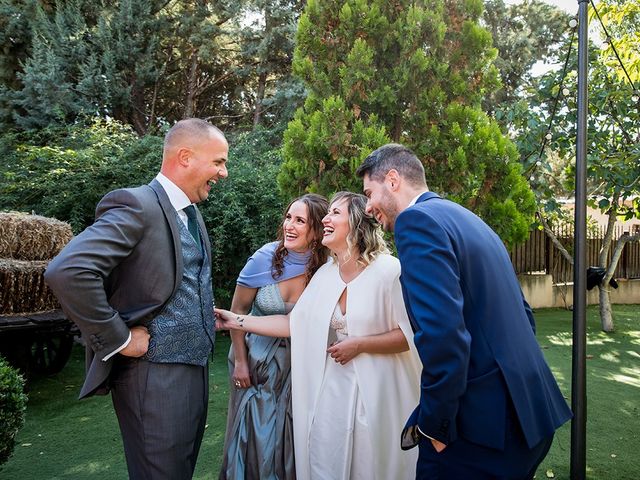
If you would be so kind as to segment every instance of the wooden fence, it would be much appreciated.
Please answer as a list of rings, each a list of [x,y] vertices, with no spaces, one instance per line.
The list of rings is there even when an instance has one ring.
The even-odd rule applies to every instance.
[[[533,230],[526,242],[512,249],[510,253],[511,259],[517,274],[544,273],[552,275],[554,283],[573,282],[573,267],[562,255],[559,250],[542,230]],[[621,256],[613,277],[627,279],[640,278],[640,242],[627,242]],[[598,231],[588,233],[587,246],[587,266],[598,266],[604,231],[604,227]],[[558,239],[568,252],[573,255],[573,229],[567,226],[556,230],[555,233]],[[623,234],[623,228],[618,225],[615,230],[609,253],[609,259],[613,255],[617,239]]]

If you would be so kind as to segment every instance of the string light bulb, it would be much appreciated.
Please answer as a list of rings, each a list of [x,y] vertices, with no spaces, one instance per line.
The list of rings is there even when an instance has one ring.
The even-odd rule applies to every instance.
[[[552,140],[552,135],[551,133],[547,133],[545,137],[547,141],[548,139],[549,141]]]
[[[565,97],[570,95],[570,91],[567,87],[563,88],[562,92]]]
[[[578,23],[576,19],[574,18],[573,18],[569,21],[569,25],[571,28],[575,28],[576,27]]]

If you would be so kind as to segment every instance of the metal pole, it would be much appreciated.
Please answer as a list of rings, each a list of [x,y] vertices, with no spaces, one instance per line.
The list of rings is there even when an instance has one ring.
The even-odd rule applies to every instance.
[[[584,480],[586,475],[586,410],[587,406],[586,389],[586,221],[586,166],[588,98],[587,94],[588,74],[588,0],[578,0],[578,45],[577,140],[576,153],[574,247],[573,327],[572,384],[572,409],[574,415],[571,426],[571,451],[570,474],[571,480]]]

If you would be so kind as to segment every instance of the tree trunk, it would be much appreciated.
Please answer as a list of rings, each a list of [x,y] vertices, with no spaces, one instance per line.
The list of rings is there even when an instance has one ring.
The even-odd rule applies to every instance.
[[[601,322],[601,327],[604,332],[610,333],[614,331],[614,327],[613,320],[611,304],[609,290],[609,286],[607,283],[606,287],[601,284],[598,285],[599,291],[599,310]]]
[[[271,70],[269,63],[269,59],[271,55],[271,44],[267,42],[267,48],[260,53],[261,57],[258,66],[258,83],[256,93],[255,106],[253,118],[253,127],[254,131],[260,125],[263,111],[263,102],[265,97],[267,78],[268,78],[267,71]],[[274,19],[271,13],[271,6],[269,2],[264,2],[263,16],[265,24],[264,34],[264,39],[268,39],[273,35],[274,25]]]
[[[545,218],[539,210],[537,215],[543,227],[544,231],[547,236],[565,259],[573,266],[574,262],[574,259],[564,247],[550,227],[547,222]]]
[[[154,84],[153,94],[151,103],[151,107],[149,117],[149,129],[153,129],[155,125],[155,116],[157,97],[158,95],[159,79],[157,79]]]
[[[395,117],[395,118],[391,133],[392,135],[392,140],[395,142],[399,142],[401,138],[402,134],[403,124],[402,117],[403,116],[399,115]]]
[[[186,97],[185,101],[184,118],[192,118],[194,115],[194,109],[197,85],[198,61],[197,52],[194,50],[191,55],[191,63],[188,76]]]
[[[259,76],[256,94],[254,114],[253,119],[253,128],[254,130],[260,125],[261,121],[263,102],[265,94],[267,76],[266,71],[261,71]]]
[[[620,252],[609,260],[609,253],[614,234],[617,217],[617,203],[619,199],[619,194],[614,194],[612,201],[611,207],[608,211],[608,220],[604,236],[599,254],[599,265],[607,269],[604,277],[598,286],[599,290],[599,307],[601,327],[604,332],[613,332],[614,328],[609,290],[610,286],[609,283],[615,271],[620,256]],[[616,250],[625,244],[619,240]]]
[[[602,330],[606,332],[612,332],[614,328],[609,295],[609,283],[614,274],[622,254],[625,244],[629,242],[640,241],[640,233],[631,236],[629,233],[624,233],[618,240],[607,270],[603,279],[599,286],[600,290],[600,311]],[[606,305],[602,303],[604,298]]]
[[[612,199],[611,207],[607,213],[608,217],[608,220],[605,234],[599,254],[599,262],[601,267],[606,268],[609,254],[610,246],[612,242],[615,229],[615,226],[617,219],[618,204],[620,193],[615,193]]]
[[[144,110],[145,105],[144,96],[142,89],[134,84],[132,87],[131,100],[132,107],[131,114],[131,122],[135,130],[140,137],[147,133],[148,125]]]

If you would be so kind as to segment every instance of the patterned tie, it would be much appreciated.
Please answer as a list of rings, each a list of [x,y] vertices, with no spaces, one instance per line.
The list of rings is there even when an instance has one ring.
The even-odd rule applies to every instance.
[[[195,241],[199,249],[202,249],[201,245],[198,224],[197,219],[196,210],[194,205],[189,205],[183,209],[188,218],[188,229]]]

